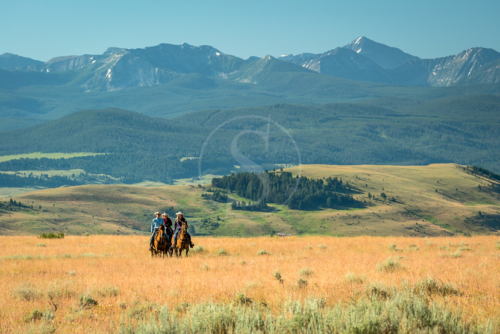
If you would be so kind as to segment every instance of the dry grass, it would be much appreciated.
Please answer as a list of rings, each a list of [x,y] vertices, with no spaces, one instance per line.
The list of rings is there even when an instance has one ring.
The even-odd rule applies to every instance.
[[[443,238],[365,237],[347,238],[322,237],[254,238],[249,239],[227,238],[194,238],[195,244],[203,246],[204,252],[192,253],[189,258],[151,259],[147,250],[148,238],[133,236],[104,236],[70,237],[57,240],[43,240],[47,247],[37,247],[39,240],[35,237],[0,237],[0,332],[18,332],[32,329],[39,330],[44,326],[63,332],[106,332],[114,330],[111,324],[118,324],[122,315],[129,321],[134,322],[159,312],[159,305],[168,304],[169,308],[183,310],[186,306],[209,301],[224,303],[234,302],[242,295],[256,303],[262,303],[275,310],[288,299],[323,298],[329,306],[349,301],[364,293],[371,286],[401,286],[403,279],[413,284],[429,278],[453,286],[461,293],[434,296],[433,299],[462,309],[466,316],[474,316],[484,320],[500,318],[500,258],[495,244],[499,237]],[[395,244],[403,250],[396,255],[404,270],[380,271],[377,266],[395,255],[388,247]],[[469,244],[470,249],[457,258],[442,255],[441,246],[460,245]],[[54,319],[36,317],[28,324],[25,319],[37,314],[54,314]],[[266,249],[267,256],[259,255],[255,249]],[[97,303],[83,303],[89,298]],[[327,248],[308,247],[320,244]],[[408,249],[419,247],[417,252]]]

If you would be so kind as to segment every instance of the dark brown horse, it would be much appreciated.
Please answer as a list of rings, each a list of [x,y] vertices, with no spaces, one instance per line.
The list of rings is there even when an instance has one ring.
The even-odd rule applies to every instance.
[[[186,258],[188,255],[190,245],[188,240],[187,231],[187,226],[185,222],[183,222],[180,230],[178,233],[177,238],[177,242],[174,241],[174,238],[172,238],[172,249],[175,250],[176,256],[181,257],[182,257],[182,250],[186,250]]]
[[[151,251],[151,257],[160,255],[164,257],[166,255],[168,256],[169,243],[168,239],[164,236],[165,229],[164,225],[160,225],[160,226],[154,237],[153,248]]]
[[[171,258],[173,254],[172,242],[171,241],[174,234],[173,230],[172,230],[171,226],[167,226],[166,229],[167,238],[168,244],[167,251],[167,255],[170,255]]]

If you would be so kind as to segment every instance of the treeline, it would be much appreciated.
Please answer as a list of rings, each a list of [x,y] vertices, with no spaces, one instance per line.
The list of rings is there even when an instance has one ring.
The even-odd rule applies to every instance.
[[[38,177],[31,174],[27,176],[21,176],[13,174],[0,173],[0,187],[35,187],[54,188],[64,186],[72,186],[81,185],[85,183],[78,181],[65,176],[52,176],[42,175]]]
[[[8,207],[6,206],[12,207],[25,208],[29,208],[33,209],[33,206],[28,206],[23,204],[21,201],[17,202],[16,200],[10,199],[8,203],[9,204],[4,204],[0,202],[0,206],[1,205],[4,207]],[[40,208],[41,210],[41,205]]]
[[[16,159],[0,163],[0,171],[35,170],[43,171],[50,170],[61,170],[82,169],[91,174],[104,174],[120,179],[119,183],[136,183],[146,180],[163,182],[167,184],[172,184],[174,178],[178,178],[191,177],[197,174],[197,161],[191,160],[185,160],[181,162],[179,158],[159,155],[146,152],[135,152],[137,153],[121,154],[122,153],[71,158],[67,159],[50,159],[46,158],[34,159]]]
[[[244,201],[236,201],[232,202],[231,207],[233,210],[237,210],[256,211],[267,211],[271,209],[267,204],[265,201],[261,201],[252,203],[252,202],[247,203]]]
[[[479,175],[487,177],[494,180],[500,181],[500,175],[490,171],[490,170],[481,167],[475,166],[471,166],[473,167],[467,166],[467,170],[471,172],[471,173],[475,175]]]
[[[288,207],[292,209],[307,210],[312,209],[361,206],[361,203],[355,200],[349,195],[350,187],[337,177],[324,179],[310,179],[306,177],[294,177],[290,172],[266,172],[260,174],[244,172],[213,179],[211,184],[215,187],[229,190],[236,193],[240,196],[254,201],[268,203],[282,204],[287,203]]]

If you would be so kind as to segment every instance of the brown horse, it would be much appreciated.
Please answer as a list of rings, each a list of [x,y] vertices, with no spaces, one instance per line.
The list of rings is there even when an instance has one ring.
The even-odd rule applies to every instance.
[[[177,236],[177,240],[176,244],[173,237],[172,240],[172,247],[178,257],[182,257],[182,250],[185,250],[186,258],[188,255],[190,245],[188,240],[187,231],[187,226],[185,222],[183,222],[180,230]]]
[[[168,251],[169,247],[168,243],[168,239],[164,237],[165,228],[164,225],[160,225],[160,226],[154,237],[153,248],[151,252],[151,256],[158,256],[158,253],[159,254],[164,257],[166,253],[168,257]]]

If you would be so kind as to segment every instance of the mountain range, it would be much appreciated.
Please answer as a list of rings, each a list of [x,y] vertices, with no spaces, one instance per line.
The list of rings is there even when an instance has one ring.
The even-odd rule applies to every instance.
[[[320,54],[305,53],[297,55],[254,57],[244,59],[226,54],[211,46],[202,46],[161,44],[156,46],[137,49],[110,48],[100,55],[62,56],[43,62],[11,54],[0,54],[0,132],[38,124],[86,109],[120,108],[131,110],[151,116],[169,118],[199,110],[244,108],[285,103],[317,106],[328,103],[357,102],[394,96],[411,99],[423,99],[449,96],[498,94],[500,86],[500,53],[487,48],[472,48],[457,55],[434,59],[421,59],[395,48],[361,37],[346,45]]]
[[[500,66],[496,61],[500,59],[500,53],[492,49],[482,48],[471,48],[456,55],[432,59],[422,59],[403,52],[399,49],[375,42],[365,37],[361,37],[346,45],[321,54],[312,54],[308,53],[295,55],[284,55],[279,58],[323,74],[355,80],[385,83],[395,85],[426,86],[443,86],[464,85],[484,83],[495,83],[500,81]]]
[[[27,71],[35,71],[47,73],[71,73],[81,80],[77,83],[86,91],[112,91],[132,87],[151,86],[170,82],[184,75],[196,74],[205,77],[221,77],[251,83],[248,79],[242,79],[245,73],[259,71],[262,65],[256,56],[246,60],[230,55],[225,54],[211,46],[193,46],[185,43],[181,45],[162,44],[141,49],[110,48],[100,55],[64,56],[54,58],[44,63],[39,61],[11,54],[0,55],[0,69]],[[494,62],[500,59],[500,53],[494,50],[485,48],[471,48],[456,55],[433,59],[422,59],[404,52],[399,49],[381,44],[364,37],[360,37],[346,45],[320,54],[307,53],[281,56],[278,60],[286,61],[306,69],[331,76],[354,80],[384,83],[394,85],[433,86],[444,86],[499,82],[499,64]],[[269,54],[261,60],[270,58]],[[300,71],[297,67],[294,71]]]

